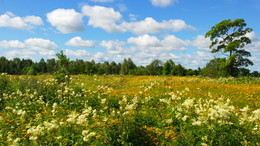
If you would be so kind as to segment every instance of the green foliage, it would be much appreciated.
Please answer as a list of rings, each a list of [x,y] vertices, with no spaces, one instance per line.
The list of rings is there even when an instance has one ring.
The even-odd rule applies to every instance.
[[[171,60],[167,60],[164,64],[163,69],[163,74],[166,75],[171,75],[173,67],[175,66],[175,62],[174,64],[173,60],[169,59]]]
[[[176,65],[173,67],[171,73],[172,71],[172,75],[179,76],[185,76],[186,72],[186,70],[182,65],[178,64],[179,65]]]
[[[250,65],[253,65],[253,62],[246,57],[251,57],[251,53],[241,48],[251,43],[251,40],[245,35],[253,31],[252,30],[251,28],[245,28],[247,24],[245,23],[244,19],[237,19],[233,21],[229,19],[228,20],[224,20],[212,27],[211,30],[206,33],[205,37],[209,37],[212,42],[210,46],[210,48],[213,50],[210,52],[215,53],[222,53],[222,54],[227,56],[226,59],[225,64],[222,64],[222,66],[225,66],[226,72],[227,70],[229,76],[238,76],[239,74],[239,68],[242,67],[246,67]]]
[[[204,76],[216,78],[216,77],[220,77],[220,76],[224,77],[228,76],[228,71],[227,73],[228,67],[228,65],[226,63],[226,59],[224,58],[214,58],[216,59],[212,59],[209,63],[207,63],[206,67],[202,69],[202,75]]]
[[[69,62],[69,58],[67,58],[67,56],[62,52],[64,51],[59,51],[61,52],[56,54],[56,55],[58,58],[57,62],[58,62],[59,65],[63,68],[64,68],[68,67],[70,60]]]
[[[130,74],[131,70],[135,69],[136,67],[136,66],[130,58],[126,59],[125,58],[121,66],[120,73],[121,74],[126,75]]]
[[[163,69],[163,62],[160,60],[157,59],[153,60],[149,65],[148,64],[146,68],[149,75],[162,75]]]
[[[55,71],[56,78],[58,82],[59,83],[63,83],[65,82],[69,84],[70,80],[69,73],[67,69],[68,69],[69,62],[70,62],[66,55],[62,53],[64,52],[62,50],[61,52],[56,54],[56,55],[58,58],[57,62],[58,62],[61,67],[56,73]]]

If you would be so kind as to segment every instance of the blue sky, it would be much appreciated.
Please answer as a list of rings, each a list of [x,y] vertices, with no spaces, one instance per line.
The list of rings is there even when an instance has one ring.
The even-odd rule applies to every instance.
[[[0,0],[0,56],[4,56],[9,59],[17,57],[22,58],[29,58],[38,62],[40,58],[48,59],[55,58],[55,54],[63,50],[68,57],[72,60],[77,58],[87,60],[94,60],[97,62],[111,61],[122,62],[124,58],[131,58],[138,65],[147,65],[154,59],[159,59],[163,61],[171,59],[187,68],[195,69],[199,67],[204,67],[208,61],[219,55],[217,54],[211,54],[209,47],[210,41],[204,37],[205,33],[213,26],[223,20],[228,19],[244,18],[249,27],[253,28],[253,32],[247,35],[252,39],[252,44],[245,48],[253,54],[250,58],[255,64],[249,69],[260,71],[260,0],[195,0]]]

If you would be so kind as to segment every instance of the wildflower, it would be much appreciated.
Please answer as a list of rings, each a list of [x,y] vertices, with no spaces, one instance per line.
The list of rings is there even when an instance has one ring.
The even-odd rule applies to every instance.
[[[253,114],[254,119],[255,121],[260,120],[260,109],[258,109],[252,112]]]
[[[19,146],[20,145],[19,142],[21,139],[20,138],[16,138],[13,142],[12,146]]]
[[[54,109],[56,109],[58,105],[56,102],[55,102],[52,107]]]
[[[208,141],[208,136],[204,136],[203,138],[202,136],[202,141],[204,142]]]
[[[83,141],[87,142],[88,141],[92,138],[91,137],[95,136],[97,134],[94,132],[92,132],[88,134],[87,135],[88,131],[87,130],[83,130],[82,134],[84,137],[83,136]]]
[[[76,112],[77,111],[74,111],[67,116],[69,117],[66,121],[70,123],[76,123],[76,119],[78,115]]]
[[[77,122],[76,123],[80,125],[84,124],[85,123],[86,125],[87,120],[86,115],[80,115],[79,117],[78,115]]]
[[[87,136],[89,132],[89,130],[83,130],[82,133],[83,136]]]
[[[39,138],[36,136],[30,136],[29,140],[34,141],[35,141]]]
[[[101,104],[105,104],[106,103],[106,99],[101,99]]]
[[[182,119],[184,121],[186,121],[188,117],[186,114]]]
[[[130,110],[129,111],[134,109],[134,104],[129,104],[131,105],[126,105],[125,109],[126,107],[126,110]]]
[[[195,125],[199,126],[203,123],[200,121],[195,121],[191,124],[194,125]]]
[[[43,130],[44,132],[44,127],[43,127],[40,125],[36,126],[33,126],[26,131],[28,132],[26,133],[31,134],[35,136],[42,135],[44,134]]]
[[[202,146],[207,146],[209,145],[205,143],[201,143]]]
[[[181,104],[188,109],[193,106],[194,102],[194,99],[187,99]]]
[[[171,119],[167,119],[164,121],[168,124],[171,124],[173,121],[172,117]]]
[[[82,112],[86,115],[87,115],[91,114],[92,110],[92,107],[91,106],[89,107]]]
[[[58,128],[58,125],[53,122],[46,122],[45,120],[44,125],[47,129],[47,131],[52,131]]]

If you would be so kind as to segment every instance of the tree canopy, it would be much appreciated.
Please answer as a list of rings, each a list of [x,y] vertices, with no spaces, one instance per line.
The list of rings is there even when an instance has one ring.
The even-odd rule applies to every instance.
[[[229,19],[228,20],[224,20],[212,27],[211,30],[206,33],[205,37],[210,38],[211,42],[210,48],[212,49],[211,53],[221,53],[227,59],[220,65],[225,67],[222,67],[228,70],[227,71],[227,75],[230,76],[237,76],[241,70],[250,65],[253,65],[253,62],[246,57],[251,57],[251,53],[242,48],[251,43],[251,40],[246,35],[251,32],[252,32],[252,28],[246,28],[247,24],[246,24],[244,19],[237,19],[233,21]]]

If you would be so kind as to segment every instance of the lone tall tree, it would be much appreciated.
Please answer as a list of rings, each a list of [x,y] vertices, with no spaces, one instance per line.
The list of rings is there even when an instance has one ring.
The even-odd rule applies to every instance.
[[[253,30],[250,28],[245,28],[247,24],[245,23],[244,19],[237,19],[233,21],[229,19],[228,20],[224,20],[221,22],[212,27],[211,30],[206,33],[205,37],[209,37],[212,42],[210,46],[210,48],[213,50],[210,52],[215,53],[219,52],[226,56],[226,60],[224,65],[227,69],[227,73],[232,76],[237,76],[238,73],[241,68],[239,67],[246,67],[250,65],[253,65],[253,62],[246,57],[251,57],[251,53],[243,49],[242,48],[246,45],[250,44],[251,40],[245,35],[249,33]]]

